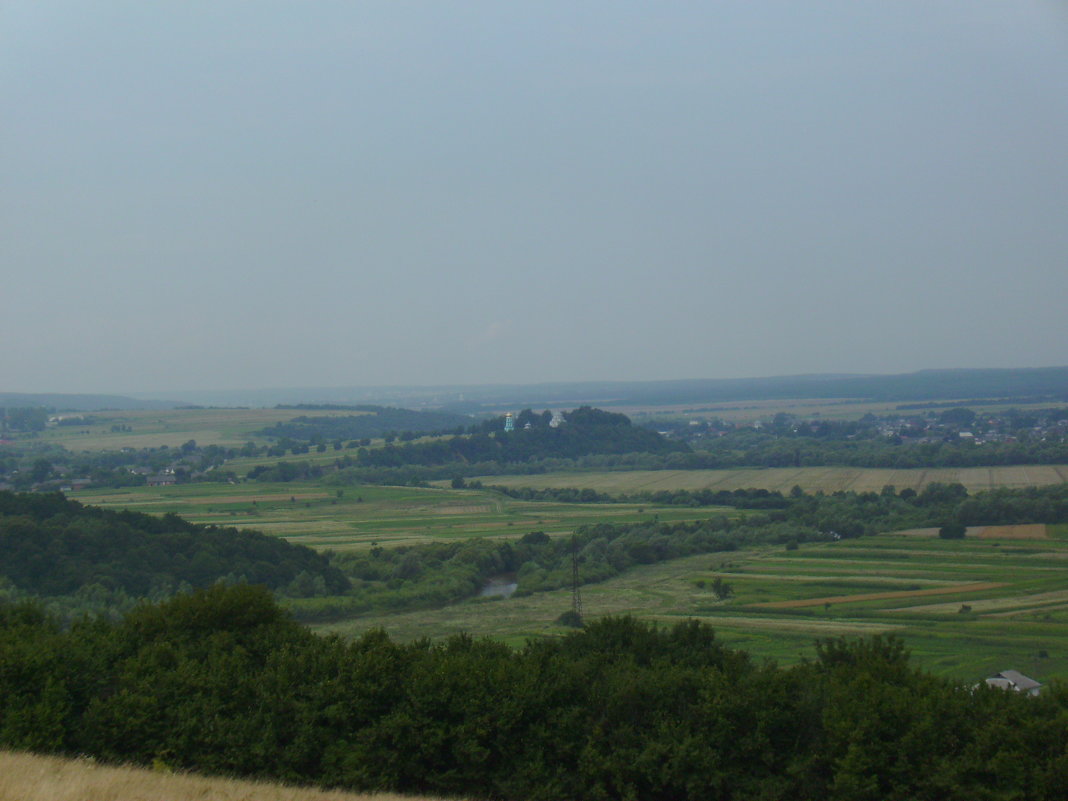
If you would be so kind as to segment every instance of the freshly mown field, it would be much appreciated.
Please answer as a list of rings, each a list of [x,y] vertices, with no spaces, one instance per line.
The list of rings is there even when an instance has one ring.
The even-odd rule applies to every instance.
[[[585,523],[650,521],[655,515],[665,522],[702,519],[738,511],[712,507],[699,509],[644,504],[573,504],[518,501],[489,491],[369,486],[338,488],[311,482],[276,484],[250,482],[237,484],[195,484],[110,490],[88,490],[68,493],[69,498],[109,509],[124,509],[155,514],[174,512],[193,522],[255,529],[312,547],[340,550],[369,548],[373,542],[383,546],[472,537],[517,537],[534,530],[541,530],[552,536],[566,534]]]
[[[932,482],[961,483],[971,492],[1000,487],[1044,486],[1068,481],[1068,465],[1025,465],[997,467],[910,469],[875,469],[846,467],[748,468],[717,470],[658,470],[547,473],[538,475],[488,476],[478,479],[486,484],[520,488],[560,488],[569,487],[615,493],[667,490],[727,490],[761,488],[787,493],[796,485],[807,492],[864,491],[879,492],[884,486],[892,485],[899,491],[906,488],[920,490]]]
[[[89,759],[67,759],[0,751],[0,801],[193,801],[315,801],[420,801],[416,797],[393,794],[363,794],[300,788],[274,783],[207,777],[190,774],[103,765]]]
[[[814,638],[890,633],[902,636],[919,665],[937,674],[973,681],[1011,667],[1043,681],[1068,677],[1068,526],[1010,527],[974,528],[965,539],[953,541],[891,534],[833,543],[804,545],[795,550],[772,547],[693,557],[637,568],[617,578],[581,589],[585,616],[629,614],[668,621],[692,616],[711,623],[725,642],[786,664],[814,656]],[[353,635],[378,626],[399,639],[438,638],[463,631],[519,643],[530,637],[550,636],[561,631],[552,621],[571,606],[570,590],[517,598],[471,601],[434,611],[376,616],[322,626],[321,630]],[[734,596],[720,601],[711,591],[717,577],[732,587]]]

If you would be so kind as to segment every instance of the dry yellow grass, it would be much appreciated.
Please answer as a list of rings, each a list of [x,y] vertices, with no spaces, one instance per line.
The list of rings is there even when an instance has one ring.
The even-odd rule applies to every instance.
[[[72,760],[21,753],[0,752],[0,801],[194,801],[338,801],[420,801],[414,797],[391,794],[360,794],[299,788],[277,784],[218,778],[210,778],[180,773],[169,774],[136,768],[101,766],[89,760]]]

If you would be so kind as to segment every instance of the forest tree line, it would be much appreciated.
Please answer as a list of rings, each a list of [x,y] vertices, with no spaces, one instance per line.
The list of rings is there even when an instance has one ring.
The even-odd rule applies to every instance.
[[[118,512],[82,505],[59,494],[0,492],[0,596],[41,598],[73,613],[130,608],[140,598],[161,598],[221,581],[261,584],[278,593],[296,595],[338,595],[351,589],[351,583],[323,553],[254,531],[193,524],[176,515],[154,516],[127,511]]]
[[[639,799],[650,801],[914,801],[983,801],[1063,798],[1068,782],[1068,691],[1054,684],[1038,698],[938,678],[912,667],[902,642],[891,638],[818,641],[815,660],[783,668],[721,645],[708,625],[689,620],[665,629],[626,618],[606,618],[560,638],[531,641],[520,649],[460,635],[435,645],[424,641],[403,645],[374,630],[353,641],[314,635],[288,618],[263,588],[219,586],[134,610],[119,623],[84,620],[67,629],[32,606],[0,604],[0,746],[175,769],[357,789],[524,801]]]

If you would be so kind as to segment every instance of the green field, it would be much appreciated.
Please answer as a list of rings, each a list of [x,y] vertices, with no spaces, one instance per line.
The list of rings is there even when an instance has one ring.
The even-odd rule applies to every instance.
[[[711,623],[725,642],[786,664],[814,656],[813,640],[818,637],[895,633],[905,640],[917,663],[937,674],[972,680],[1012,667],[1044,681],[1054,677],[1068,678],[1068,526],[1049,527],[1048,539],[1001,538],[997,529],[958,542],[896,533],[796,549],[768,548],[692,557],[639,568],[601,584],[581,588],[585,615],[626,614],[667,621],[694,616]],[[379,626],[399,639],[436,638],[459,632],[498,637],[517,644],[528,638],[561,633],[551,622],[571,605],[569,590],[518,598],[470,601],[434,611],[374,616],[318,627],[322,630],[351,635]],[[717,600],[709,586],[717,576],[732,585],[736,595],[725,601]]]
[[[67,493],[71,499],[111,509],[124,509],[155,514],[174,512],[194,522],[255,529],[312,547],[339,550],[367,548],[374,542],[385,545],[474,537],[516,537],[540,529],[551,535],[564,535],[585,523],[650,521],[655,516],[666,522],[701,519],[737,511],[718,508],[697,509],[630,504],[572,504],[517,501],[489,491],[372,486],[346,487],[339,498],[337,488],[313,482],[274,484],[249,482],[238,484],[194,484],[114,490],[89,490]]]
[[[292,409],[180,409],[171,410],[95,412],[85,414],[86,424],[51,427],[40,434],[39,440],[60,445],[74,451],[118,450],[124,448],[157,448],[161,446],[176,447],[192,439],[202,446],[210,445],[239,446],[250,440],[265,442],[262,438],[253,437],[252,432],[277,423],[290,420],[303,413]],[[112,425],[130,426],[131,431],[111,432]],[[326,415],[359,413],[323,411],[315,414]]]
[[[636,568],[614,579],[581,588],[587,617],[624,613],[666,621],[692,616],[710,622],[727,643],[785,663],[812,657],[815,637],[892,632],[903,637],[920,665],[939,674],[971,680],[1011,667],[1043,680],[1068,676],[1068,526],[972,529],[963,541],[939,540],[933,530],[895,533],[833,543],[803,545],[795,551],[773,546],[693,557]],[[515,537],[535,529],[562,536],[583,523],[694,519],[737,511],[629,504],[571,504],[517,501],[485,490],[364,486],[338,489],[321,483],[247,484],[200,484],[71,493],[83,502],[153,513],[175,512],[197,522],[253,528],[318,548],[363,549],[375,542],[385,545],[475,537]],[[399,639],[436,638],[463,631],[519,644],[528,638],[561,634],[552,621],[571,604],[569,590],[501,600],[472,600],[435,610],[361,617],[318,628],[351,636],[378,626]],[[734,597],[719,601],[710,589],[717,577],[733,586]],[[605,473],[607,478],[626,478],[635,474]],[[729,471],[761,474],[773,471]]]
[[[878,469],[843,467],[766,468],[743,468],[720,470],[655,470],[549,473],[534,475],[483,476],[479,479],[485,484],[521,488],[567,488],[591,489],[610,494],[665,490],[727,490],[761,488],[788,493],[795,484],[807,492],[864,491],[879,492],[885,485],[892,485],[899,491],[906,488],[918,490],[933,482],[961,483],[971,492],[1000,487],[1020,487],[1056,484],[1068,481],[1068,465],[1023,465],[998,467],[907,469]]]

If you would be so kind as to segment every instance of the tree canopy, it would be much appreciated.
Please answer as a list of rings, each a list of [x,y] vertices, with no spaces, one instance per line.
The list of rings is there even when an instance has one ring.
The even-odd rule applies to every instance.
[[[339,593],[351,588],[348,579],[322,555],[311,549],[253,531],[193,524],[172,513],[158,517],[128,511],[116,512],[88,506],[64,498],[60,493],[22,493],[0,492],[0,576],[22,591],[41,596],[70,596],[91,587],[139,597],[170,595],[182,586],[203,587],[222,579],[262,584],[272,589],[283,589],[303,575],[320,580],[325,591]]]

